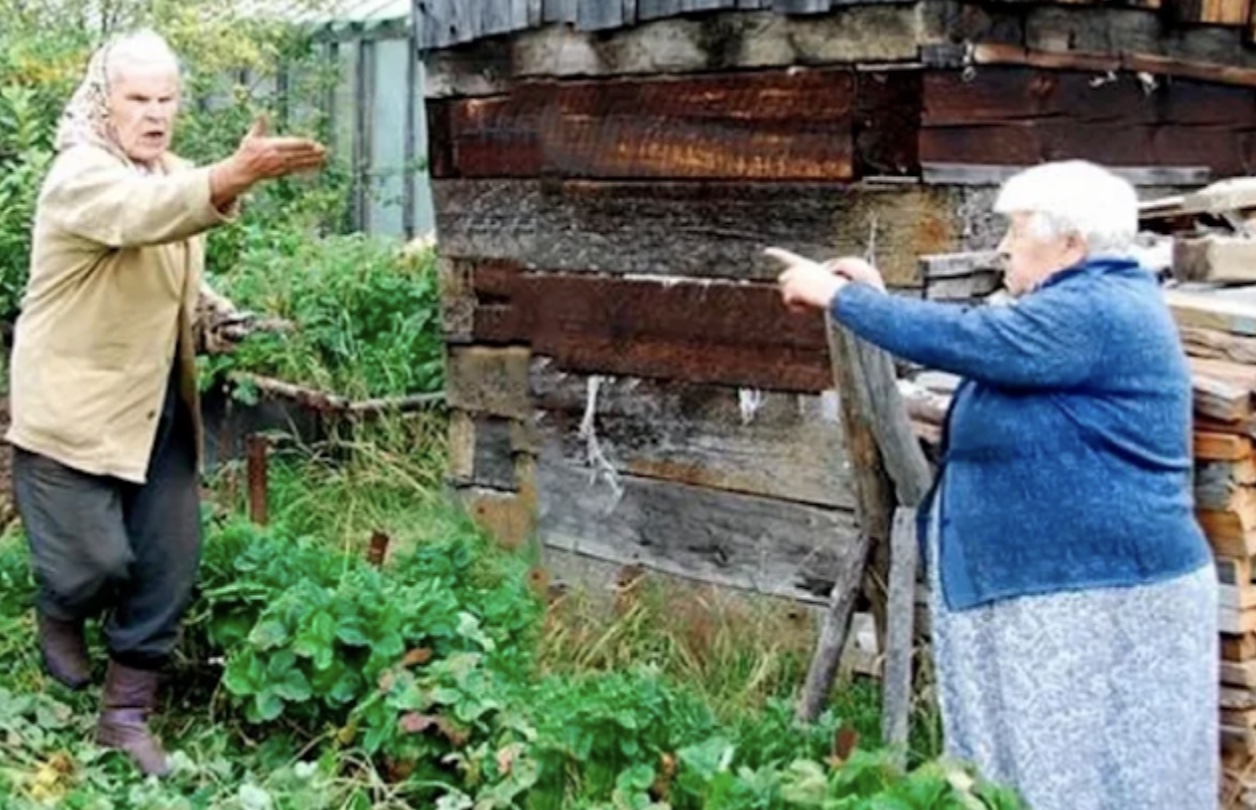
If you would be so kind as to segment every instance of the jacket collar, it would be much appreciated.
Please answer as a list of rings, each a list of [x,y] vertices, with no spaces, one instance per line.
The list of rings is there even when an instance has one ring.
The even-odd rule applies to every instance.
[[[1064,269],[1053,274],[1039,285],[1038,289],[1045,289],[1073,277],[1084,275],[1095,275],[1111,273],[1123,273],[1140,270],[1141,267],[1137,260],[1128,257],[1112,256],[1094,256],[1086,259],[1079,263]]]

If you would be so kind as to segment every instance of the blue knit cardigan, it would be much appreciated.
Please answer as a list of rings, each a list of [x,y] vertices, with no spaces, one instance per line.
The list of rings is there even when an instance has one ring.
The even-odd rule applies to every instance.
[[[908,360],[964,378],[953,400],[945,427],[940,480],[919,511],[921,539],[932,509],[939,509],[940,578],[947,606],[958,611],[1002,599],[1080,589],[1154,583],[1193,571],[1208,562],[1211,554],[1193,513],[1191,440],[1191,393],[1188,367],[1172,320],[1155,278],[1132,261],[1099,258],[1059,272],[1038,289],[1013,304],[966,307],[889,295],[863,284],[849,284],[832,300],[832,316],[860,337]]]

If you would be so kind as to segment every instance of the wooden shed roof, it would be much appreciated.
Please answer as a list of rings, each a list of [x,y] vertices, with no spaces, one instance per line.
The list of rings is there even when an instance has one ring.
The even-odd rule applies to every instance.
[[[766,10],[786,14],[820,14],[830,12],[834,6],[848,5],[850,0],[414,0],[415,18],[418,24],[420,48],[424,50],[440,49],[490,36],[508,34],[549,24],[568,23],[583,31],[609,30],[688,13],[725,10]]]

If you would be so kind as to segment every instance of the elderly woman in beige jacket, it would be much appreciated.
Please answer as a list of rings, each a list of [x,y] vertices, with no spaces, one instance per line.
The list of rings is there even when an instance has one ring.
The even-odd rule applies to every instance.
[[[228,220],[238,198],[257,182],[316,168],[324,161],[324,148],[306,139],[269,137],[256,125],[232,156],[207,167],[194,167],[168,151],[181,96],[178,60],[158,35],[144,31],[116,39],[96,53],[61,122],[56,139],[57,156],[41,190],[35,217],[30,275],[15,333],[11,367],[12,442],[16,504],[28,534],[39,589],[36,609],[41,651],[48,673],[71,689],[88,685],[92,671],[83,640],[84,620],[103,614],[109,658],[97,731],[98,743],[127,751],[145,773],[162,774],[167,770],[166,755],[147,727],[161,668],[170,654],[193,588],[200,550],[198,476],[201,432],[195,377],[195,346],[206,337],[198,304],[209,294],[202,281],[205,232]]]

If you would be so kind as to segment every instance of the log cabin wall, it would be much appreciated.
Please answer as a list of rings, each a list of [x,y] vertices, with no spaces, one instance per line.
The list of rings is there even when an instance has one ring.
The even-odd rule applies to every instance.
[[[1083,157],[1118,166],[1150,192],[1248,173],[1256,161],[1256,49],[1251,48],[1251,0],[1140,0],[1118,3],[835,2],[815,0],[416,0],[415,16],[426,67],[431,170],[444,289],[453,480],[475,515],[507,544],[536,535],[546,547],[810,601],[822,600],[847,558],[857,521],[821,318],[792,316],[779,304],[762,248],[777,244],[812,256],[871,253],[899,293],[919,296],[921,255],[991,248],[999,233],[987,212],[997,183],[1015,168],[1055,158]]]

